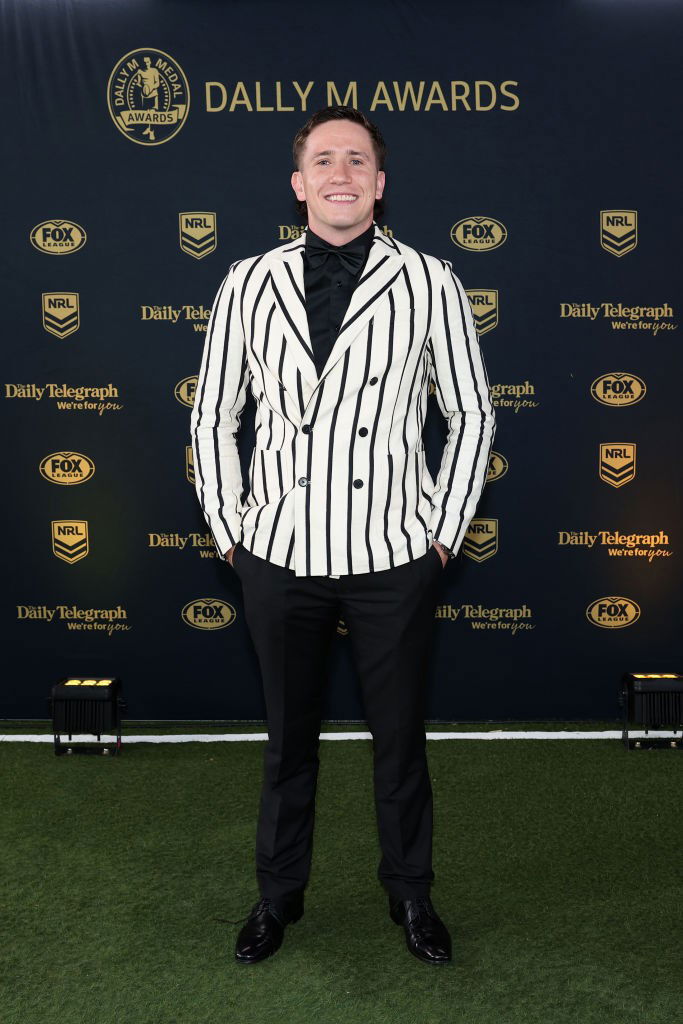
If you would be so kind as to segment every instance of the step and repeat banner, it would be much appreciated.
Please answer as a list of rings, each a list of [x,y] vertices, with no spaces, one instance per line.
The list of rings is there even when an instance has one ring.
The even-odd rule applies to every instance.
[[[469,296],[492,388],[498,423],[487,484],[459,556],[445,569],[436,616],[428,709],[430,720],[507,720],[616,718],[622,673],[681,671],[677,630],[681,550],[680,253],[678,188],[681,6],[667,3],[593,2],[543,4],[382,2],[325,13],[318,4],[4,1],[4,308],[5,564],[2,613],[7,668],[0,684],[0,716],[45,718],[51,685],[68,675],[120,677],[130,718],[256,720],[265,717],[258,666],[244,618],[240,582],[230,566],[218,559],[196,497],[188,424],[211,306],[230,263],[297,238],[304,227],[290,186],[292,138],[313,111],[333,103],[358,107],[381,127],[389,149],[382,230],[417,249],[451,261]],[[363,720],[346,623],[340,620],[330,660],[325,716]],[[432,394],[424,435],[430,472],[438,469],[447,428]],[[246,494],[254,430],[250,395],[239,438]]]

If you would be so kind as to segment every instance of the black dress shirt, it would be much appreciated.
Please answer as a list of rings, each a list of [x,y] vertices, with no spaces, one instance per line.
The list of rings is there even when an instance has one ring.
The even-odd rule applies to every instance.
[[[355,287],[363,271],[363,266],[356,275],[351,274],[333,253],[319,266],[311,268],[306,254],[307,246],[304,251],[304,284],[307,315],[316,368],[320,376],[335,341]],[[333,246],[334,249],[344,250],[348,246],[363,243],[366,262],[374,235],[374,221],[363,233],[341,246]],[[306,233],[307,241],[310,236],[322,240],[308,227]]]

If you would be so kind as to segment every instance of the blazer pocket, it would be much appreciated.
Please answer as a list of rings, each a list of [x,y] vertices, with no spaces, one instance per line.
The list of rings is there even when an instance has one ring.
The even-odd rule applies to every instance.
[[[262,449],[258,448],[254,451],[251,487],[252,493],[259,504],[267,504],[278,499],[294,485],[294,470],[291,449]]]

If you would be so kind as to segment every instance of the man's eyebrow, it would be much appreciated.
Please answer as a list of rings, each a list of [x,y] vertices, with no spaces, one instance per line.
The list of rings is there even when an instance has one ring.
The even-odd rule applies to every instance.
[[[368,154],[363,151],[359,151],[351,149],[347,149],[345,152],[350,155],[357,155],[365,157],[367,159],[369,159]],[[312,156],[312,159],[315,159],[320,156],[327,155],[331,155],[334,151],[329,149],[324,151],[320,151]]]

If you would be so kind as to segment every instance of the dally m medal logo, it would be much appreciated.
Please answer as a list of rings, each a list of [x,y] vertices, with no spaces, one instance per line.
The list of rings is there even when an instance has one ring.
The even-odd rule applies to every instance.
[[[475,561],[481,562],[493,556],[498,551],[498,520],[491,518],[473,518],[466,532],[462,547],[463,553]]]
[[[69,220],[56,220],[52,219],[40,223],[31,230],[30,237],[31,244],[40,252],[57,255],[70,254],[79,250],[85,245],[87,237],[85,230],[79,225]]]
[[[482,335],[498,326],[498,291],[494,289],[465,289],[469,300],[477,333]]]
[[[84,483],[94,475],[95,465],[91,459],[81,453],[62,451],[45,456],[39,464],[39,470],[43,478],[54,484],[69,486]]]
[[[646,395],[646,385],[644,380],[632,373],[618,372],[602,374],[592,382],[590,390],[593,397],[596,401],[611,407],[621,407],[636,404]]]
[[[622,596],[608,596],[594,600],[586,609],[586,617],[591,624],[607,629],[623,628],[631,625],[639,619],[641,612],[639,605],[634,601]]]
[[[637,244],[637,210],[609,210],[600,212],[600,244],[608,252],[616,256],[620,257],[633,250]]]
[[[235,609],[229,604],[221,599],[211,598],[200,598],[189,602],[182,610],[181,617],[187,625],[204,630],[214,630],[223,628],[231,624],[236,618]]]
[[[42,320],[44,329],[48,332],[61,339],[65,338],[80,327],[79,314],[79,298],[78,293],[68,292],[51,292],[42,294]]]
[[[215,250],[217,245],[217,219],[215,213],[207,212],[179,213],[180,249],[197,259],[201,259]]]
[[[494,218],[478,216],[465,218],[455,223],[451,229],[450,236],[454,244],[468,251],[478,252],[489,251],[502,245],[507,240],[507,230],[501,222]]]
[[[194,459],[192,445],[186,445],[185,453],[186,455],[185,461],[186,475],[188,482],[194,486],[195,482]]]
[[[110,114],[117,128],[129,140],[142,145],[158,145],[170,140],[181,129],[187,118],[190,102],[188,82],[183,71],[175,60],[161,49],[146,48],[130,51],[112,68],[107,87],[107,101]]]
[[[501,454],[492,450],[490,453],[486,479],[486,483],[497,480],[507,473],[509,466],[508,460]]]
[[[88,532],[88,521],[62,520],[60,521],[52,521],[52,543],[53,553],[59,558],[70,564],[74,563],[88,555],[89,551]]]
[[[616,488],[620,487],[634,479],[636,467],[636,444],[622,442],[600,443],[599,460],[599,476],[605,482]]]
[[[198,381],[198,375],[191,375],[178,382],[174,389],[174,395],[177,401],[190,408],[193,408],[194,404],[196,389]]]

